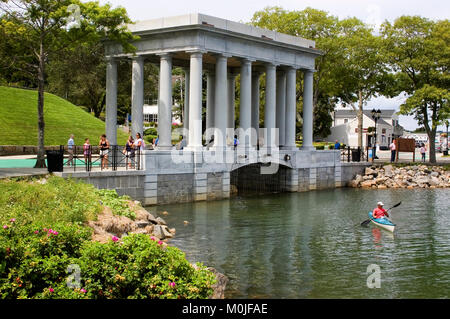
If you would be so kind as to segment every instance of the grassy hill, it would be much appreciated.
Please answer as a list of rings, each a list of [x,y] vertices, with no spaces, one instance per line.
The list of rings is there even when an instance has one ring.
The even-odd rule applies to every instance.
[[[75,143],[82,146],[85,138],[89,138],[93,146],[98,143],[100,135],[105,133],[105,123],[78,107],[63,99],[52,94],[45,93],[44,117],[45,121],[45,145],[65,145],[71,133],[75,135]],[[5,87],[0,86],[0,145],[37,145],[38,128],[37,119],[37,91]],[[119,144],[125,144],[127,139],[127,134],[119,129],[117,137]]]

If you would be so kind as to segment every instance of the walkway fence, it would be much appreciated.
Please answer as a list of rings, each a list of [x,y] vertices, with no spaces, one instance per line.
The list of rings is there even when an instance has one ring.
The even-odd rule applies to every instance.
[[[371,152],[372,148],[368,147],[363,148],[359,147],[352,147],[349,146],[341,148],[341,161],[344,162],[368,162],[369,160],[369,152]]]
[[[59,154],[63,154],[63,167],[64,171],[84,171],[101,170],[99,171],[108,170],[117,171],[118,169],[129,170],[142,170],[142,152],[138,149],[127,150],[126,146],[119,145],[110,145],[109,149],[102,150],[97,146],[90,145],[87,147],[75,145],[71,150],[66,146],[61,145],[60,147]],[[47,154],[47,161],[48,159],[49,154]],[[49,162],[48,165],[52,165]]]

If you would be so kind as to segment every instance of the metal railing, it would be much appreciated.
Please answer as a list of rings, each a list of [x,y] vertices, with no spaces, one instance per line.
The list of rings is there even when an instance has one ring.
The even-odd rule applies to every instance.
[[[354,147],[346,146],[348,147],[343,147],[339,150],[341,150],[341,161],[344,162],[368,162],[369,160],[369,147],[362,148],[360,147]]]
[[[118,145],[112,145],[107,149],[102,149],[97,146],[82,146],[76,145],[71,149],[67,146],[60,145],[60,150],[63,154],[63,167],[64,171],[73,169],[74,172],[78,170],[83,171],[102,170],[109,170],[116,171],[121,168],[125,170],[142,170],[142,156],[143,154],[140,149],[129,148],[127,150],[126,146]]]

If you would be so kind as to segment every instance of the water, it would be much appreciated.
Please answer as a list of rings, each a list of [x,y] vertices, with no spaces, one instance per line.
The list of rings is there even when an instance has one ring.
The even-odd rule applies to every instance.
[[[152,213],[170,212],[164,219],[178,231],[170,243],[186,252],[186,257],[192,262],[198,261],[215,268],[230,277],[226,292],[226,298],[450,298],[450,189],[421,190],[367,190],[342,188],[333,190],[278,194],[210,202],[203,202],[155,207],[149,209]],[[384,201],[386,209],[402,201],[400,206],[392,210],[391,216],[397,227],[393,234],[373,226],[361,227],[360,223],[367,218],[368,211],[376,206],[377,201]],[[367,267],[372,264],[379,265],[381,288],[368,288],[367,279],[371,273],[367,273]],[[189,221],[188,225],[182,224],[185,220]]]

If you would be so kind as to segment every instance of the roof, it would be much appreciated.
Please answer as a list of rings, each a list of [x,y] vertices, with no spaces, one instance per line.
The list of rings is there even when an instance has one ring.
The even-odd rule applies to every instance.
[[[334,112],[334,116],[337,118],[350,117],[356,117],[357,112],[355,110],[351,109],[339,109]],[[396,111],[393,109],[386,109],[382,110],[380,109],[382,118],[391,118],[394,114]],[[372,113],[371,115],[372,110],[363,110],[363,114],[370,118],[372,117]]]
[[[131,32],[138,34],[153,30],[175,28],[190,26],[205,26],[226,31],[228,32],[237,33],[272,41],[305,48],[315,48],[315,41],[310,40],[290,35],[256,27],[246,24],[223,19],[198,13],[148,20],[138,21],[133,24],[129,24],[128,27]]]

